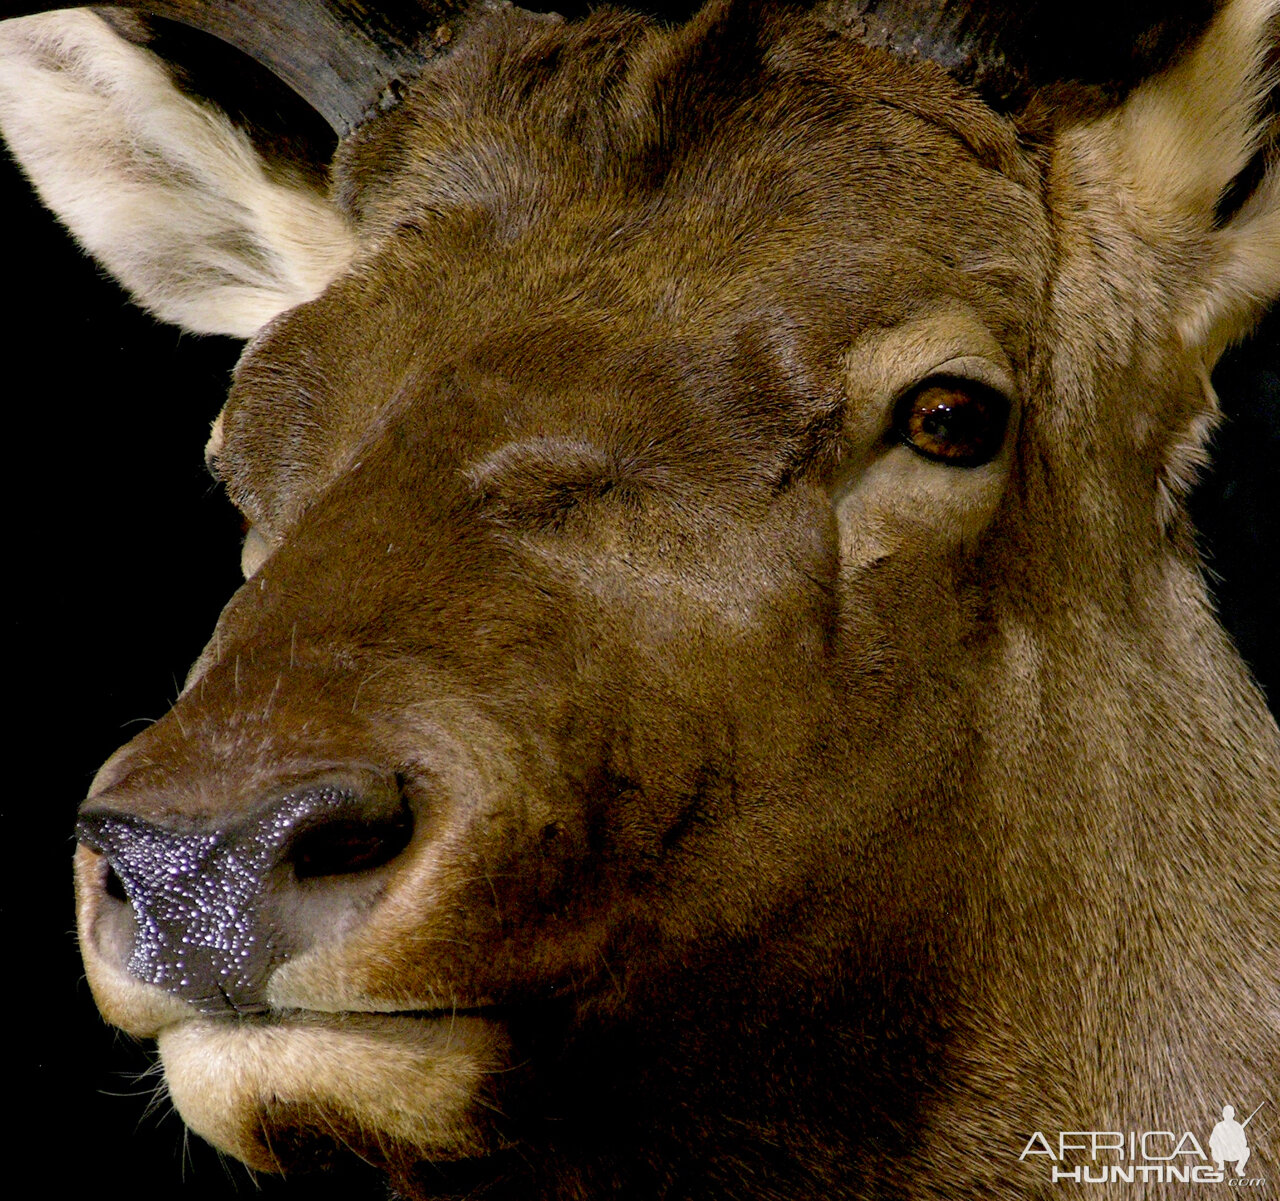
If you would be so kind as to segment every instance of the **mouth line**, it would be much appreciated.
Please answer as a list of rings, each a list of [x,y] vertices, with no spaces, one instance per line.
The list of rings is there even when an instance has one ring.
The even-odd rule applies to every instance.
[[[482,1018],[490,1020],[504,1016],[509,1010],[509,1006],[488,1002],[479,1002],[443,1007],[428,1007],[385,1010],[363,1009],[345,1009],[325,1010],[300,1007],[278,1008],[267,1007],[198,1014],[187,1020],[273,1026],[328,1024],[341,1019],[439,1021],[460,1018]]]

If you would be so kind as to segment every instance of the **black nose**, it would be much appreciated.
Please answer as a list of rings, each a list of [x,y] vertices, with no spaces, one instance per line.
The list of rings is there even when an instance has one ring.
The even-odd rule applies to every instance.
[[[210,1010],[263,1008],[262,989],[272,969],[338,925],[358,904],[369,874],[401,853],[414,829],[411,812],[400,790],[387,782],[325,781],[297,786],[273,798],[233,824],[214,826],[200,821],[164,824],[95,802],[85,806],[77,825],[78,840],[107,859],[109,868],[103,881],[105,920],[133,925],[132,933],[111,941],[128,949],[122,966],[131,974]]]

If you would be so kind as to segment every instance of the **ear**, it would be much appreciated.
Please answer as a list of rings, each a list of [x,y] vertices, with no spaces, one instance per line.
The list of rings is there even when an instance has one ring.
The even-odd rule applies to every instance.
[[[1194,50],[1172,68],[1136,89],[1122,106],[1107,118],[1118,155],[1118,167],[1147,238],[1163,248],[1175,270],[1181,265],[1177,319],[1183,343],[1211,368],[1227,345],[1244,336],[1280,294],[1280,125],[1276,104],[1280,78],[1280,0],[1228,0]]]
[[[250,336],[278,313],[315,297],[351,263],[355,239],[338,208],[303,180],[269,170],[246,136],[219,111],[179,91],[159,57],[117,36],[101,18],[79,9],[0,22],[0,132],[44,200],[83,245],[142,304],[159,316],[195,332]]]

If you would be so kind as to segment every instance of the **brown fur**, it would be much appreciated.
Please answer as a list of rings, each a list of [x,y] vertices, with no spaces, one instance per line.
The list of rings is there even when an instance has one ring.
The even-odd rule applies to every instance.
[[[266,1013],[245,1023],[128,977],[101,856],[80,850],[81,930],[91,982],[111,1020],[160,1042],[174,1093],[193,1126],[259,1167],[287,1165],[311,1139],[334,1136],[379,1161],[412,1197],[472,1188],[482,1197],[764,1199],[1048,1196],[1044,1167],[1017,1159],[1032,1131],[1206,1128],[1225,1099],[1280,1102],[1280,734],[1209,606],[1177,495],[1213,412],[1202,381],[1223,338],[1186,296],[1211,289],[1212,213],[1148,221],[1155,184],[1125,180],[1122,121],[1092,117],[1037,147],[930,63],[897,61],[808,21],[724,5],[674,33],[610,11],[564,28],[496,18],[338,153],[334,188],[360,249],[320,298],[278,316],[248,347],[223,418],[216,467],[270,555],[232,600],[174,712],[122,749],[100,776],[89,807],[183,829],[222,828],[322,770],[394,775],[415,816],[410,846],[376,871],[316,884],[237,1003]],[[962,470],[920,460],[888,432],[895,398],[946,360],[969,355],[1012,385],[1009,442],[990,465]]]

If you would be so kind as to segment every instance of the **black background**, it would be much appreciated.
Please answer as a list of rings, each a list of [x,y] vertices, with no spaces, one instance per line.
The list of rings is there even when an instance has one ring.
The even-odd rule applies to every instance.
[[[73,816],[98,764],[144,722],[162,715],[238,580],[239,520],[202,468],[202,448],[239,348],[232,340],[186,336],[143,315],[77,249],[41,209],[9,162],[0,160],[0,207],[8,242],[3,333],[9,532],[10,761],[18,765],[17,783],[0,795],[0,820],[8,866],[3,893],[6,1023],[17,1071],[7,1091],[20,1116],[9,1123],[8,1179],[20,1163],[39,1167],[45,1184],[28,1188],[70,1195],[103,1185],[127,1187],[133,1197],[195,1198],[255,1193],[246,1171],[185,1135],[166,1100],[143,1115],[158,1082],[148,1050],[109,1030],[96,1015],[75,951],[70,866]],[[1274,312],[1252,343],[1227,361],[1217,375],[1228,417],[1219,433],[1216,468],[1197,494],[1194,508],[1216,574],[1221,610],[1274,701],[1280,697],[1280,670],[1268,640],[1278,599],[1276,463],[1280,445],[1280,314]],[[314,1182],[300,1191],[311,1199],[350,1192]],[[268,1179],[263,1196],[279,1196],[279,1186]]]

